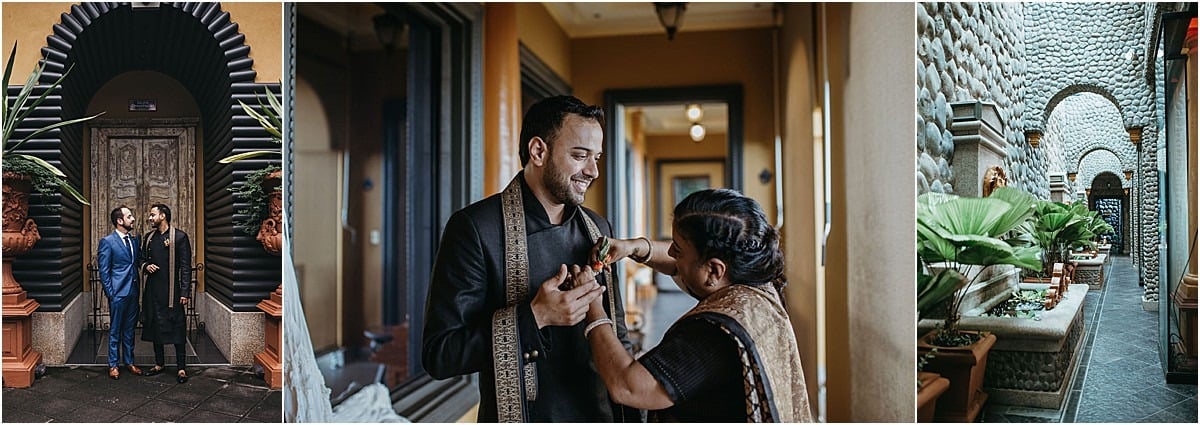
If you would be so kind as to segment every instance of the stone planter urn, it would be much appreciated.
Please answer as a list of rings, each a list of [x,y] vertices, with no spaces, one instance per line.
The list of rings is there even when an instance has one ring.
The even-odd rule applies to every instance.
[[[972,345],[961,347],[937,347],[937,352],[925,367],[926,371],[937,373],[949,380],[949,387],[939,400],[935,410],[934,421],[941,422],[974,422],[988,397],[982,389],[990,350],[996,342],[996,335],[986,334]],[[937,331],[933,330],[918,339],[918,356],[924,356],[936,347],[929,343]]]
[[[281,321],[283,312],[282,305],[282,284],[267,297],[256,306],[265,313],[264,330],[264,351],[257,353],[254,357],[254,364],[262,368],[265,381],[273,389],[282,388],[282,373],[281,352],[282,342]],[[283,246],[282,213],[281,171],[275,171],[264,178],[264,189],[269,191],[268,215],[261,225],[257,238],[267,252],[277,256],[281,255]]]
[[[266,251],[274,255],[281,255],[283,234],[282,229],[282,212],[281,171],[275,171],[265,177],[263,181],[264,191],[270,192],[268,204],[268,215],[262,224],[256,238],[263,246]]]
[[[3,285],[2,289],[3,303],[3,385],[7,387],[25,388],[31,386],[35,376],[35,371],[41,363],[42,357],[40,353],[32,350],[32,324],[31,315],[40,305],[34,300],[27,298],[27,294],[12,275],[12,263],[16,257],[28,253],[40,238],[36,223],[28,217],[29,197],[32,187],[31,176],[4,171],[3,176]]]
[[[936,373],[922,371],[917,373],[920,386],[918,390],[917,399],[918,410],[917,421],[921,423],[927,423],[932,422],[939,398],[950,386],[949,380]]]

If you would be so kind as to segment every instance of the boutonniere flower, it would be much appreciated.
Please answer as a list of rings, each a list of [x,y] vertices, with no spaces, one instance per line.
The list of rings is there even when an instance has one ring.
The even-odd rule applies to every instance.
[[[165,238],[163,242],[165,247],[170,247],[170,239],[168,238],[166,240]]]

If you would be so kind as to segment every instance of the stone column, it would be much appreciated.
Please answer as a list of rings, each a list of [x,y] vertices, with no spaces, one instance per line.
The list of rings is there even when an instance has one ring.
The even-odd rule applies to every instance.
[[[952,121],[950,128],[954,142],[953,168],[955,179],[953,185],[956,193],[962,196],[977,197],[983,196],[984,177],[988,169],[995,166],[1004,167],[1008,144],[1002,133],[1004,126],[994,104],[977,101],[951,103]]]
[[[521,103],[520,70],[517,7],[515,3],[487,3],[485,7],[484,38],[484,117],[484,195],[499,192],[520,169],[519,142]]]
[[[1070,186],[1067,182],[1067,174],[1059,172],[1057,173],[1049,173],[1048,177],[1050,185],[1051,200],[1057,202],[1070,202],[1070,194],[1071,190]]]

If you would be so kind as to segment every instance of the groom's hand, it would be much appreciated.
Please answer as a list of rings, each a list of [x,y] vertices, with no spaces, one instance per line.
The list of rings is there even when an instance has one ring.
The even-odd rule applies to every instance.
[[[531,303],[531,309],[539,329],[548,326],[572,326],[583,320],[587,312],[589,304],[603,293],[603,289],[593,278],[578,280],[574,288],[564,291],[559,288],[569,275],[583,276],[580,266],[572,266],[575,272],[569,273],[566,265],[561,265],[559,273],[543,282]]]

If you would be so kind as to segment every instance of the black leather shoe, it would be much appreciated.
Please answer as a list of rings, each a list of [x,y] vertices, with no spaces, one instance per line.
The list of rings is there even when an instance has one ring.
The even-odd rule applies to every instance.
[[[181,384],[187,382],[189,378],[185,371],[181,370],[178,373],[177,378],[177,382]]]
[[[164,370],[164,366],[162,366],[157,365],[152,368],[146,370],[144,374],[146,375],[144,376],[152,376],[156,375],[160,373]]]

